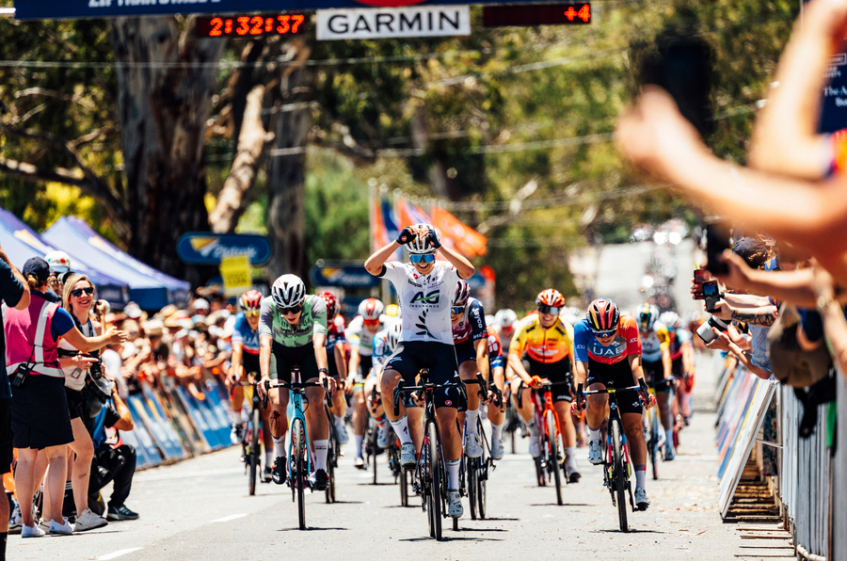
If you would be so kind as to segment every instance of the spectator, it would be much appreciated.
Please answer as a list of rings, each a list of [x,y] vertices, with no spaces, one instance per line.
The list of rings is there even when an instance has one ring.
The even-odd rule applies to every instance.
[[[45,255],[45,260],[50,267],[50,276],[48,280],[48,285],[50,290],[45,293],[49,301],[60,303],[64,289],[64,281],[71,272],[71,261],[68,255],[62,251],[52,251]]]
[[[44,296],[50,271],[46,261],[37,257],[27,261],[23,270],[31,295],[29,306],[25,310],[8,309],[4,329],[7,344],[6,357],[13,382],[12,408],[12,428],[14,436],[14,447],[18,449],[18,460],[15,472],[15,484],[22,515],[22,538],[43,536],[45,532],[36,525],[32,511],[32,497],[44,474],[35,472],[38,453],[45,455],[49,469],[45,487],[43,510],[51,533],[69,535],[74,529],[61,515],[63,494],[67,468],[66,460],[67,446],[74,438],[64,386],[64,374],[59,365],[57,341],[63,336],[75,347],[85,352],[96,350],[107,343],[121,341],[123,334],[112,329],[97,337],[87,338],[77,329],[71,315],[57,305],[47,301]]]
[[[10,472],[13,459],[13,444],[11,418],[11,389],[7,375],[2,377],[0,384],[0,489],[3,493],[0,497],[0,557],[5,558],[6,544],[9,525],[9,503],[6,499],[3,479],[3,475]],[[24,278],[7,257],[4,251],[0,247],[0,300],[8,306],[20,310],[25,310],[29,306],[30,300],[29,288]],[[0,334],[0,366],[6,372],[5,334]],[[2,322],[2,308],[0,308],[0,322]]]

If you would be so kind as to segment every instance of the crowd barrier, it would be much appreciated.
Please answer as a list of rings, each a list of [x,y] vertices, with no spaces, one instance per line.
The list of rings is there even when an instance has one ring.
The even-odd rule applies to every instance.
[[[183,387],[174,387],[156,390],[144,383],[141,393],[130,395],[126,401],[134,423],[134,430],[121,432],[122,439],[136,448],[139,469],[172,463],[191,457],[230,446],[230,411],[226,389],[215,381],[207,381],[202,398],[198,399]]]
[[[847,497],[847,457],[843,446],[838,448],[838,434],[847,435],[847,382],[842,374],[837,374],[838,400],[818,406],[817,424],[811,436],[802,439],[799,431],[805,408],[791,388],[760,379],[728,359],[723,366],[715,396],[718,407],[717,440],[719,455],[718,474],[721,480],[720,507],[722,517],[726,519],[742,474],[755,463],[760,481],[769,483],[776,496],[781,517],[787,530],[792,534],[797,557],[814,561],[847,559],[847,502],[837,497]],[[766,461],[772,455],[774,462]]]

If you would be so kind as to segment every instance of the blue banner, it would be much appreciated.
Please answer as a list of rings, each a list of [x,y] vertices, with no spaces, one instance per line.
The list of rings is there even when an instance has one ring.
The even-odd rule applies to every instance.
[[[457,5],[468,4],[468,0],[78,0],[71,2],[64,0],[15,0],[16,13],[15,18],[20,20],[106,17],[206,13],[216,14],[289,11],[294,10],[308,11],[320,9],[340,8],[391,7],[415,5]],[[539,0],[475,0],[474,4],[528,4]]]
[[[310,279],[312,284],[316,286],[327,286],[351,288],[371,288],[379,286],[382,279],[374,276],[367,272],[363,265],[341,265],[325,264],[321,266],[315,265],[310,271]]]
[[[220,234],[197,232],[191,232],[182,235],[177,243],[177,253],[184,262],[192,264],[219,265],[223,257],[229,257],[247,255],[252,265],[262,265],[270,259],[271,253],[271,243],[265,236],[244,234]]]
[[[213,418],[204,402],[199,402],[193,398],[185,388],[177,386],[176,391],[188,412],[192,420],[212,450],[217,450],[230,444],[229,438],[221,438],[217,421]]]

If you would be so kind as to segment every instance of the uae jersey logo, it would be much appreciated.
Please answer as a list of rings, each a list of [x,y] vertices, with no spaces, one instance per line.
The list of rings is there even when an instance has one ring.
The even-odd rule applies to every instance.
[[[411,304],[417,304],[432,305],[434,306],[439,304],[440,296],[440,290],[435,290],[426,294],[422,291],[416,293],[411,300]]]

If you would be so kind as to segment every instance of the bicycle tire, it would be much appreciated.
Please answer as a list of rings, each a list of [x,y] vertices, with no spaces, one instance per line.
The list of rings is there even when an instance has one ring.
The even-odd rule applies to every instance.
[[[330,431],[327,454],[327,468],[328,482],[325,494],[326,503],[330,504],[335,502],[335,476],[334,472],[337,447],[337,439],[335,429],[330,419]]]
[[[483,440],[482,454],[478,461],[477,489],[476,493],[478,506],[479,517],[484,520],[486,518],[487,502],[487,482],[489,470],[491,463],[488,454],[487,444],[480,420],[478,418],[478,430]]]
[[[542,487],[546,486],[546,477],[544,468],[542,464],[543,460],[542,456],[534,458],[534,462],[536,470],[537,482],[538,486]]]
[[[467,484],[471,515],[471,520],[477,520],[477,514],[478,468],[479,459],[469,458],[467,460]]]
[[[408,471],[401,469],[398,482],[399,482],[401,498],[401,506],[405,507],[409,506],[408,489],[407,483],[408,475],[407,476]]]
[[[292,437],[294,440],[295,465],[296,469],[295,480],[291,483],[295,485],[298,505],[298,512],[299,530],[306,530],[305,509],[305,496],[304,489],[307,484],[306,471],[308,463],[304,455],[308,453],[305,449],[305,439],[304,428],[300,419],[294,419],[292,426]]]
[[[372,467],[373,473],[373,484],[376,485],[378,484],[377,473],[378,470],[377,465],[377,442],[379,429],[377,427],[372,433],[372,440],[371,445],[373,452],[373,463]]]
[[[258,472],[260,461],[259,429],[261,425],[260,411],[255,407],[251,417],[251,438],[249,456],[249,496],[255,495]]]
[[[439,448],[437,430],[435,422],[430,421],[427,426],[427,433],[429,437],[429,451],[431,482],[431,503],[432,507],[430,512],[433,522],[434,536],[438,541],[442,541],[442,508],[443,502],[442,491],[442,469]]]
[[[650,450],[653,480],[658,480],[658,467],[660,459],[659,438],[659,425],[658,414],[652,411],[651,416],[652,421],[651,426],[651,443]]]
[[[547,436],[548,468],[552,467],[553,477],[556,489],[557,503],[559,506],[563,505],[562,490],[561,471],[559,466],[558,449],[558,432],[556,424],[555,412],[551,410],[546,413]]]
[[[626,487],[627,475],[624,470],[623,453],[621,442],[621,425],[619,419],[613,418],[609,423],[609,427],[612,440],[614,479],[615,483],[616,501],[619,514],[619,521],[621,532],[628,532],[626,506]]]

